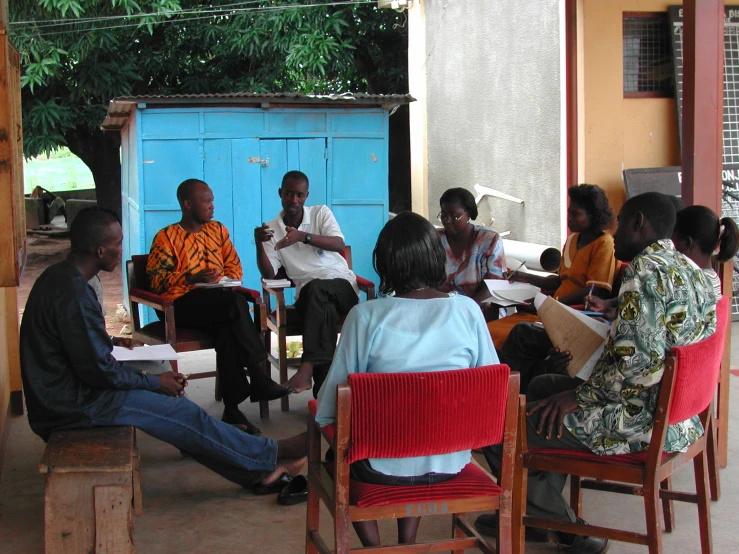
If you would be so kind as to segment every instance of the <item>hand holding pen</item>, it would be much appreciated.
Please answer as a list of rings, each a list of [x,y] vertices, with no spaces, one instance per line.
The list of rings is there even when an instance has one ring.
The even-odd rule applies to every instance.
[[[585,298],[584,305],[584,310],[587,310],[586,311],[590,309],[590,299],[593,295],[595,283],[592,283],[588,294]]]
[[[518,267],[517,269],[507,275],[506,278],[509,282],[512,282],[516,279],[514,278],[519,271],[525,264],[525,262],[522,262]]]

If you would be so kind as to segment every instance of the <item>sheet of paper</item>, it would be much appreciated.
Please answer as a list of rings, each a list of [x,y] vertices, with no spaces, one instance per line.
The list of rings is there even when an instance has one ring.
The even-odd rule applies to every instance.
[[[527,303],[539,293],[540,289],[532,285],[525,283],[510,283],[506,280],[484,280],[490,295],[484,302],[489,303],[493,303],[502,306],[513,306],[517,304]]]
[[[553,345],[561,350],[569,350],[573,358],[568,365],[568,373],[572,376],[580,376],[586,373],[589,376],[599,356],[595,356],[598,351],[602,351],[606,339],[610,330],[609,326],[584,315],[569,307],[564,305],[550,297],[539,294],[534,301],[538,314]]]
[[[175,360],[179,359],[178,353],[174,350],[170,344],[163,344],[161,345],[154,345],[137,347],[130,349],[124,347],[114,346],[112,354],[115,359],[119,361],[164,360]]]
[[[195,284],[195,288],[213,288],[232,287],[236,287],[241,286],[242,282],[239,280],[232,279],[224,276],[218,282],[210,283],[199,283]]]
[[[262,281],[266,286],[270,287],[279,288],[292,287],[292,282],[287,279],[262,279]]]

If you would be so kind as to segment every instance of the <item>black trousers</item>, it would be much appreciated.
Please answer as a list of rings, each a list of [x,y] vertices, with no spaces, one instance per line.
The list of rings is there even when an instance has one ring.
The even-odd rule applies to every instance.
[[[259,334],[250,314],[248,301],[244,295],[231,288],[196,288],[174,301],[175,318],[177,325],[199,329],[213,336],[215,344],[218,377],[225,407],[234,407],[245,400],[250,394],[251,388],[244,368],[248,368],[252,381],[251,386],[256,388],[267,380],[260,365],[267,356]]]
[[[500,362],[510,366],[511,370],[520,372],[520,393],[526,394],[529,383],[536,377],[546,373],[545,359],[549,351],[553,346],[544,328],[528,323],[520,323],[514,326],[499,353]]]
[[[313,373],[314,384],[313,393],[315,398],[326,377],[335,352],[338,333],[337,328],[340,317],[346,315],[358,302],[358,297],[348,280],[338,279],[319,279],[311,281],[301,289],[299,297],[295,304],[296,309],[300,312],[303,322],[303,360],[312,362],[314,366]]]

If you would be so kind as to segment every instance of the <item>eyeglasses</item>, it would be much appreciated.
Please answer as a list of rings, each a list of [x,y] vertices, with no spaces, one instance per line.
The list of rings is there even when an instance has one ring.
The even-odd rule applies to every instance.
[[[467,212],[465,211],[462,215],[456,216],[455,216],[441,212],[437,215],[437,219],[441,222],[447,221],[454,222],[458,222]]]

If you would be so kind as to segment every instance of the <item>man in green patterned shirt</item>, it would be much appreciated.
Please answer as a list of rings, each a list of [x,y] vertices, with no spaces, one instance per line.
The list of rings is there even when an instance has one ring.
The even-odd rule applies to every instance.
[[[604,350],[589,379],[573,389],[571,379],[550,379],[551,386],[537,403],[529,397],[527,425],[529,447],[589,450],[601,456],[643,451],[649,445],[665,362],[671,348],[697,342],[711,335],[716,329],[715,293],[698,266],[675,250],[670,238],[675,222],[675,210],[669,199],[660,193],[646,193],[630,199],[622,208],[615,238],[616,259],[630,262],[619,291],[617,315]],[[577,518],[561,495],[567,476],[558,473],[533,471],[529,473],[527,513],[535,517],[573,521]],[[666,451],[684,450],[703,433],[700,423],[695,419],[670,426],[666,443]],[[608,546],[607,539],[559,534],[558,541],[567,552],[592,553],[604,552]],[[491,467],[500,467],[500,447],[490,447],[484,450]],[[485,531],[487,516],[482,516],[477,528]],[[531,530],[527,537],[537,534]]]

